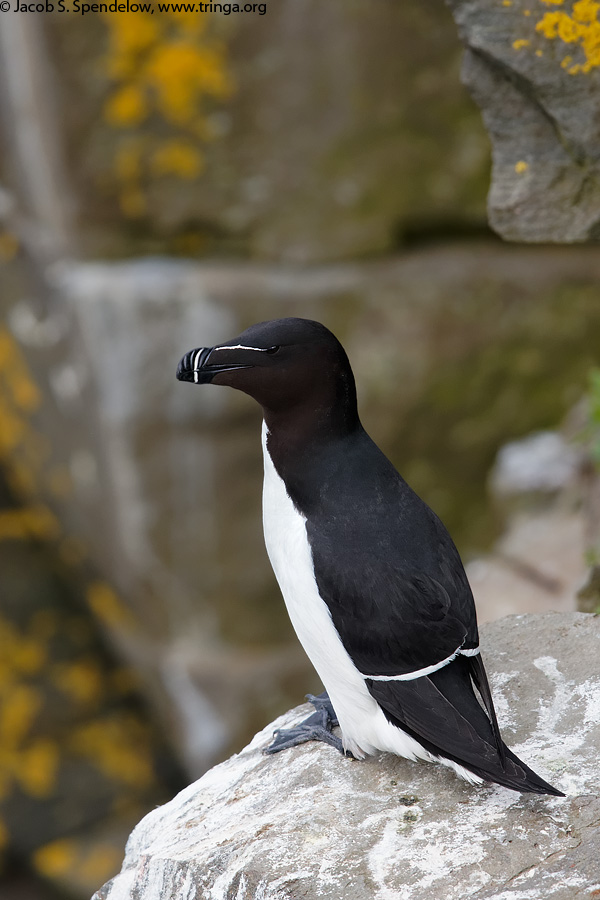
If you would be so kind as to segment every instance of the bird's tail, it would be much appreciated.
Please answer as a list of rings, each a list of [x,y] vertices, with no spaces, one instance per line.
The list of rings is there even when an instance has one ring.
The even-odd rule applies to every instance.
[[[463,656],[427,676],[407,681],[366,681],[369,691],[378,702],[389,719],[421,744],[434,757],[454,763],[486,781],[496,783],[516,791],[561,796],[565,795],[540,777],[514,754],[501,739],[483,664],[475,657],[468,658]],[[472,681],[480,692],[488,714],[484,710],[473,693]]]
[[[524,793],[547,794],[564,798],[565,794],[551,785],[538,775],[521,760],[502,741],[504,752],[504,768],[500,765],[483,768],[463,763],[463,766],[486,781],[499,784],[513,790]]]
[[[498,750],[501,767],[503,771],[500,775],[495,771],[491,778],[482,773],[480,777],[518,791],[559,796],[565,796],[562,792],[555,788],[539,776],[512,752],[501,738],[488,680],[480,655],[468,658],[470,675],[482,699],[489,717],[495,742]]]

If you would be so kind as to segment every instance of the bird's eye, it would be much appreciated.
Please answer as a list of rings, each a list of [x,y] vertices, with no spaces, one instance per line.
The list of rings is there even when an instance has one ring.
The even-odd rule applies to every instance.
[[[280,345],[275,345],[275,346],[268,348],[265,352],[269,355],[273,355],[277,353],[280,349]]]

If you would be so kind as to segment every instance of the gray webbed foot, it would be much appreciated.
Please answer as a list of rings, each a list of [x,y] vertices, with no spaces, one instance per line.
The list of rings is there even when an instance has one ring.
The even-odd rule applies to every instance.
[[[331,729],[339,724],[338,720],[328,695],[325,692],[317,696],[307,695],[306,699],[315,707],[315,712],[302,722],[289,729],[276,729],[273,742],[266,748],[265,753],[272,754],[312,740],[319,740],[332,746],[344,755],[352,755],[344,751],[341,739],[333,734]]]

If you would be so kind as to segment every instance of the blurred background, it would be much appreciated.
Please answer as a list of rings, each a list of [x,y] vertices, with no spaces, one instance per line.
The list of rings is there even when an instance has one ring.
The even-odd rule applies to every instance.
[[[600,426],[600,258],[595,247],[505,244],[486,225],[491,149],[478,111],[460,82],[461,49],[451,15],[442,2],[349,0],[270,0],[250,13],[117,12],[5,12],[0,23],[0,787],[1,900],[85,899],[120,868],[125,839],[142,814],[242,745],[275,716],[321,688],[290,627],[264,551],[261,526],[260,410],[244,395],[175,382],[176,362],[188,349],[228,339],[255,321],[290,315],[320,319],[344,342],[356,372],[363,424],[413,486],[446,522],[468,566],[482,622],[508,613],[597,607],[594,581],[600,516],[595,457]]]

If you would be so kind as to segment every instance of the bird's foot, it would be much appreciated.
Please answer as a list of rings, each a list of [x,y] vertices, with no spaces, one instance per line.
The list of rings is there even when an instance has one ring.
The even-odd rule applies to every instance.
[[[324,692],[318,696],[307,695],[306,699],[315,707],[315,712],[302,722],[289,729],[276,729],[273,742],[265,749],[265,753],[273,754],[297,745],[313,740],[322,741],[334,747],[343,755],[352,756],[344,750],[341,739],[332,733],[331,729],[339,724],[338,720],[328,695]]]

